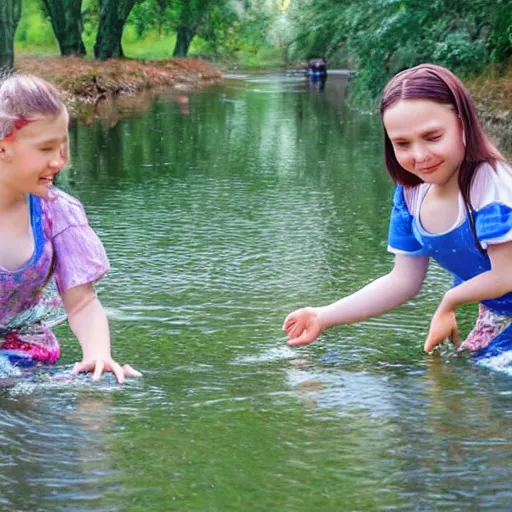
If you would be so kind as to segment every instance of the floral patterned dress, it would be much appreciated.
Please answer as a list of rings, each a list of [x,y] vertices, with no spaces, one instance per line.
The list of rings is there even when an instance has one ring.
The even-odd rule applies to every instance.
[[[36,362],[54,363],[60,355],[59,343],[50,328],[66,318],[61,296],[67,290],[79,285],[97,282],[107,271],[109,266],[103,245],[89,225],[81,203],[76,199],[53,187],[49,199],[44,199],[34,196],[28,198],[32,231],[35,243],[35,250],[30,260],[22,268],[12,271],[0,267],[0,354],[18,364],[32,364]]]

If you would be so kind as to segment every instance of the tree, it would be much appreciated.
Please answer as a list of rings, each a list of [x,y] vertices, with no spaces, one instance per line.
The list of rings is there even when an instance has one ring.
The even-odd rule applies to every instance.
[[[97,60],[105,60],[111,58],[120,58],[124,57],[121,41],[123,30],[128,17],[137,0],[99,0],[100,4],[100,15],[98,31],[96,42],[94,46],[94,55]]]
[[[185,57],[187,55],[189,47],[196,33],[201,16],[201,10],[202,4],[207,4],[209,0],[181,0],[181,9],[179,9],[178,19],[176,29],[176,44],[173,52],[173,56]]]
[[[187,55],[192,41],[196,35],[202,37],[206,42],[210,51],[215,55],[217,51],[230,37],[230,29],[238,18],[237,14],[234,9],[232,0],[145,0],[136,4],[128,22],[135,27],[140,37],[152,30],[156,30],[159,34],[176,32],[176,42],[173,52],[174,56],[183,57]]]
[[[183,57],[187,56],[190,45],[193,39],[198,32],[205,21],[208,15],[213,8],[222,6],[227,3],[227,0],[181,0],[171,4],[176,13],[176,23],[175,27],[176,33],[176,44],[174,50],[173,55],[177,57]]]
[[[72,55],[83,56],[87,53],[81,36],[83,27],[81,12],[82,0],[43,0],[46,9],[49,15],[54,33],[59,45],[61,55],[66,56]]]
[[[21,15],[21,0],[0,0],[0,70],[12,69],[14,65],[14,37]]]
[[[298,59],[320,54],[326,56],[329,61],[342,66],[351,60],[357,68],[357,77],[352,89],[366,90],[374,98],[379,94],[387,80],[398,71],[425,62],[431,62],[445,66],[459,74],[478,73],[488,62],[504,62],[512,56],[512,0],[431,0],[427,2],[416,0],[294,0],[290,5],[287,15],[293,28],[289,44]]]

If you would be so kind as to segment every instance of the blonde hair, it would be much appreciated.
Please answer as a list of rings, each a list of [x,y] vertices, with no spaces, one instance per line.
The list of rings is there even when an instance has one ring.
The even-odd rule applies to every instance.
[[[68,111],[58,91],[52,84],[34,75],[19,73],[11,73],[0,79],[0,140],[4,139],[15,132],[19,122],[31,121],[34,117],[43,116],[54,117]],[[63,152],[66,163],[70,165],[69,148],[69,141]]]
[[[14,131],[16,121],[23,120],[29,121],[36,116],[56,116],[67,110],[56,88],[48,82],[38,77],[31,75],[19,73],[15,73],[7,76],[0,80],[0,139],[4,139]]]

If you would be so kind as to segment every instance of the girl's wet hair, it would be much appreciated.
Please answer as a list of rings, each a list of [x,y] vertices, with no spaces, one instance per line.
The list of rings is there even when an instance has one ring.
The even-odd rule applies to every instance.
[[[56,88],[46,81],[33,75],[14,73],[0,79],[0,139],[4,139],[15,130],[16,123],[22,120],[29,121],[40,116],[56,116],[67,110]]]

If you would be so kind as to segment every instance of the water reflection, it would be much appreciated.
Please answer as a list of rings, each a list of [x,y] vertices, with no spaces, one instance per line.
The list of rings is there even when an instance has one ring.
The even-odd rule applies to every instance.
[[[92,390],[82,393],[63,392],[57,398],[46,395],[43,384],[37,392],[28,394],[21,392],[0,399],[0,422],[2,426],[0,438],[0,504],[6,510],[62,510],[86,504],[93,507],[103,495],[116,485],[116,477],[111,465],[109,450],[106,445],[106,436],[111,424],[111,399],[107,394],[96,395]]]

